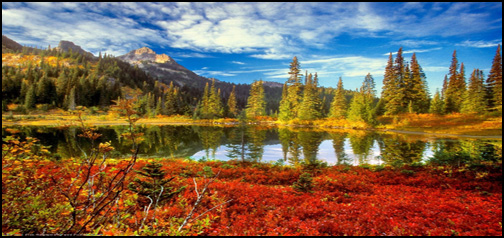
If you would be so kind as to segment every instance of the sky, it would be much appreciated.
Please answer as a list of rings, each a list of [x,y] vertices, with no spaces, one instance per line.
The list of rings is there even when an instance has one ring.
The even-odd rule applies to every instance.
[[[100,52],[118,56],[145,46],[153,49],[156,53],[169,55],[186,68],[200,75],[234,83],[249,83],[260,80],[284,83],[288,77],[289,65],[295,55],[299,59],[302,72],[317,73],[321,87],[336,87],[338,79],[342,77],[344,88],[353,90],[360,87],[366,75],[370,73],[375,80],[377,93],[381,91],[384,70],[390,53],[395,54],[401,46],[405,60],[410,61],[414,52],[425,73],[431,94],[442,87],[442,82],[451,63],[453,51],[457,50],[457,60],[465,64],[467,80],[474,68],[482,69],[487,76],[498,44],[502,44],[502,2],[402,3],[345,2],[339,3],[326,2],[290,3],[262,2],[230,3],[226,2],[214,3],[146,3],[142,2],[110,3],[34,3],[2,2],[2,34],[24,45],[44,48],[57,46],[60,40],[69,40],[96,55]]]

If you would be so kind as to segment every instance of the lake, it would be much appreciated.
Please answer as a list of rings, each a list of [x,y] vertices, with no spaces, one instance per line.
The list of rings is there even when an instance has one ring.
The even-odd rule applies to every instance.
[[[142,125],[137,129],[144,134],[140,146],[140,157],[157,158],[190,158],[196,160],[236,160],[293,164],[317,162],[323,161],[330,165],[343,164],[356,165],[369,164],[378,165],[383,164],[412,163],[426,162],[433,157],[443,159],[446,154],[456,155],[461,161],[485,159],[502,156],[502,139],[479,139],[463,137],[453,137],[447,138],[435,137],[431,135],[398,133],[360,130],[335,130],[325,131],[317,129],[301,128],[246,126],[226,127],[204,126]],[[27,136],[38,138],[41,144],[51,146],[50,151],[57,157],[76,157],[81,156],[83,151],[88,152],[93,145],[89,140],[78,136],[82,131],[77,127],[66,127],[62,128],[38,126],[24,126],[22,127],[10,127],[19,130],[18,135],[23,138]],[[109,142],[116,150],[111,153],[110,157],[127,157],[131,152],[131,144],[120,135],[128,130],[126,126],[103,126],[96,129],[102,135],[95,144],[99,142]],[[2,127],[2,137],[9,135],[12,131]]]

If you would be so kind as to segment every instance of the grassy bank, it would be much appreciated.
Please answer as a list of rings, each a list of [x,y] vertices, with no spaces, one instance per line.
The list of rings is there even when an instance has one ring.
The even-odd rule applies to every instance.
[[[383,129],[408,131],[432,133],[444,134],[465,135],[490,136],[502,136],[502,117],[491,117],[481,114],[460,114],[455,114],[444,115],[428,114],[404,114],[397,116],[387,116],[379,117],[378,120],[380,124],[377,128]]]

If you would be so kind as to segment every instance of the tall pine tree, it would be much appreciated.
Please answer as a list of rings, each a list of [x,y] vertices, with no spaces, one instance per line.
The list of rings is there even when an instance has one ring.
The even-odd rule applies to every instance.
[[[373,112],[373,108],[372,106],[374,99],[374,83],[372,83],[372,77],[369,73],[365,79],[360,89],[351,100],[350,106],[348,110],[348,114],[347,118],[351,121],[356,121],[365,122],[371,124],[375,124],[375,116]]]
[[[223,108],[220,95],[220,90],[217,90],[215,86],[215,80],[212,80],[212,84],[210,92],[208,110],[209,117],[213,119],[214,118],[218,118],[222,117],[223,113]]]
[[[328,117],[340,119],[346,117],[347,103],[344,93],[342,78],[340,77],[338,82],[333,101],[331,104],[330,112]]]
[[[287,121],[296,118],[298,115],[299,106],[302,101],[302,87],[300,69],[300,64],[295,56],[290,64],[289,78],[286,83],[287,89],[287,93],[283,95],[282,99],[280,103],[279,112],[279,119],[282,121]]]
[[[434,96],[430,105],[429,112],[431,113],[440,115],[441,114],[444,112],[444,108],[443,101],[440,94],[439,90],[437,90]]]
[[[227,106],[227,111],[228,117],[234,118],[238,116],[238,109],[236,95],[235,89],[235,85],[234,84],[232,90],[228,99]]]
[[[457,71],[458,66],[458,62],[456,54],[456,49],[452,56],[452,62],[449,70],[447,86],[444,97],[445,113],[460,112],[461,107],[466,88],[464,67],[462,62],[460,67],[460,71]]]
[[[466,92],[464,96],[464,100],[461,109],[461,113],[476,113],[481,112],[485,108],[487,104],[485,99],[486,95],[484,84],[484,76],[482,71],[478,69],[474,69],[469,80],[468,90]]]
[[[398,70],[396,66],[394,66],[394,61],[391,53],[390,53],[388,62],[385,71],[383,82],[382,93],[381,97],[384,102],[385,106],[385,115],[393,115],[397,114],[402,111],[403,95],[401,87],[402,86],[398,77],[398,72],[403,70]],[[402,54],[402,48],[397,52]]]
[[[415,52],[413,53],[411,61],[410,70],[410,78],[409,76],[410,81],[408,82],[405,96],[407,101],[411,101],[414,112],[419,113],[424,113],[428,111],[429,107],[429,94],[425,75],[422,69],[417,60]]]
[[[258,116],[262,116],[266,115],[265,109],[266,107],[265,95],[264,93],[263,82],[264,81],[260,80],[254,82],[251,87],[250,94],[247,101],[247,105],[245,110],[247,118],[252,119]]]
[[[318,83],[318,77],[316,73],[314,77],[310,73],[306,78],[306,84],[304,89],[303,100],[300,105],[298,110],[298,115],[299,119],[304,120],[312,120],[320,118],[322,116],[321,109],[322,103],[318,93],[317,85]]]
[[[501,48],[499,44],[497,50],[497,51],[494,57],[492,65],[490,72],[486,81],[487,87],[487,97],[489,104],[489,108],[492,110],[496,110],[502,113],[502,63],[501,52],[500,54]]]

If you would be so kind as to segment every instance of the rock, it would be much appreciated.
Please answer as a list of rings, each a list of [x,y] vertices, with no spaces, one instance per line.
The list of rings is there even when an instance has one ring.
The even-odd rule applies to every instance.
[[[61,51],[68,52],[71,50],[73,52],[77,52],[83,55],[90,57],[94,57],[95,56],[91,53],[84,50],[79,46],[70,41],[61,40],[56,48],[56,49]]]

